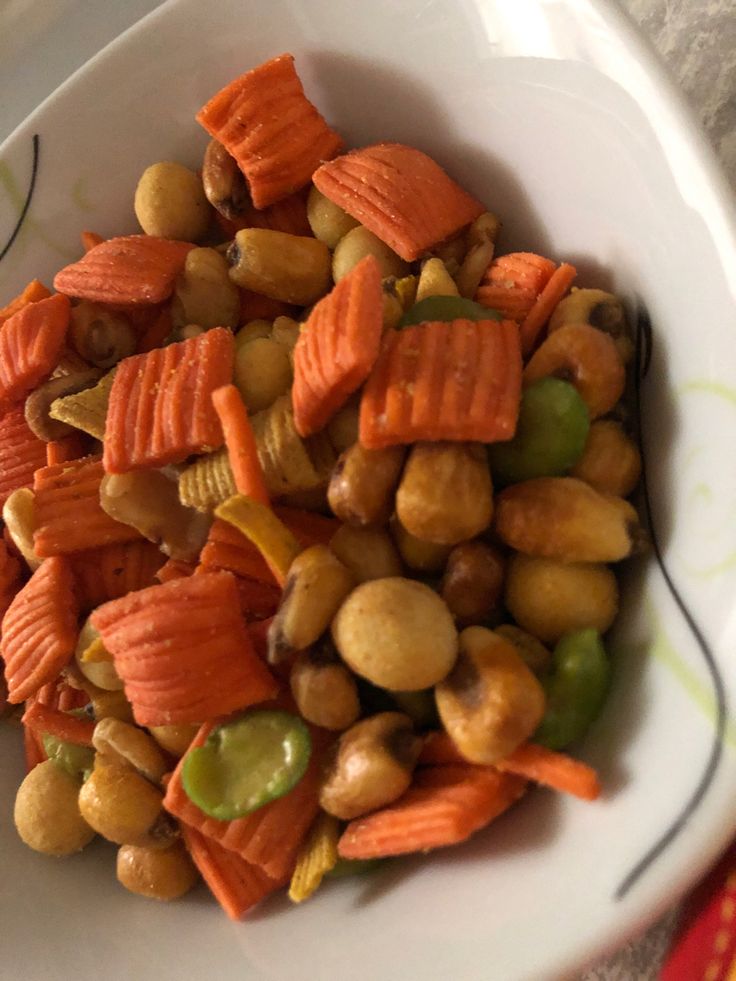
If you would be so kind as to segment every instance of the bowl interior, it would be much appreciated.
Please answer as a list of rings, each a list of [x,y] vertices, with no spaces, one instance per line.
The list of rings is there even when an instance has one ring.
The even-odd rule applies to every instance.
[[[136,230],[131,197],[142,168],[163,158],[198,166],[206,139],[193,120],[195,109],[234,75],[281,51],[293,51],[308,94],[351,144],[394,139],[426,150],[503,219],[502,250],[535,250],[578,266],[578,283],[621,291],[632,311],[645,306],[653,328],[652,360],[641,389],[647,482],[658,551],[681,605],[652,557],[629,569],[619,627],[610,642],[616,672],[612,697],[580,755],[600,767],[606,791],[602,802],[590,806],[539,791],[465,846],[428,858],[409,859],[363,880],[337,882],[301,909],[275,898],[239,925],[228,923],[203,892],[172,906],[149,905],[124,893],[114,882],[114,852],[102,843],[67,863],[47,860],[22,848],[11,829],[12,796],[23,772],[17,731],[0,731],[0,866],[4,871],[0,912],[13,948],[3,955],[9,971],[33,960],[33,978],[95,977],[102,957],[109,978],[182,976],[250,979],[391,978],[537,979],[559,975],[616,943],[676,897],[727,838],[736,777],[721,762],[689,816],[623,897],[616,894],[627,875],[687,808],[723,731],[713,678],[722,675],[736,626],[729,612],[736,576],[736,524],[733,520],[736,458],[720,448],[736,406],[730,321],[735,311],[733,228],[721,217],[718,185],[688,123],[629,32],[597,2],[527,0],[343,4],[273,0],[268,4],[175,0],[98,57],[24,124],[0,151],[0,239],[14,228],[30,185],[36,147],[36,183],[25,219],[0,264],[0,300],[10,296],[34,275],[49,281],[56,269],[77,256],[83,228],[108,236]],[[725,729],[725,753],[733,754],[734,731]],[[701,644],[682,608],[702,632]]]

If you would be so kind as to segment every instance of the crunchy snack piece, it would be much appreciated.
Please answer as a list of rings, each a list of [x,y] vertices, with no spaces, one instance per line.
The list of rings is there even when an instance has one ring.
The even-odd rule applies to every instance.
[[[334,816],[322,812],[317,818],[304,844],[300,850],[290,884],[289,897],[295,903],[302,902],[311,896],[320,885],[325,874],[335,867],[338,859],[337,844],[340,834],[340,823]]]
[[[238,593],[234,577],[224,571],[176,579],[132,593],[99,607],[91,618],[114,662],[115,669],[122,680],[137,723],[148,726],[182,724],[211,719],[276,696],[277,685],[266,667],[254,652],[240,610]]]
[[[325,486],[337,458],[327,435],[320,433],[305,440],[298,434],[290,396],[280,396],[268,409],[254,415],[252,422],[260,461],[268,491],[274,498]]]
[[[71,307],[67,297],[56,295],[24,306],[2,323],[0,330],[0,403],[9,404],[21,399],[52,373],[60,356],[69,324]]]
[[[69,565],[62,557],[47,559],[14,598],[3,618],[0,651],[4,660],[9,703],[15,704],[25,701],[47,683],[54,681],[73,655],[77,640],[77,613],[73,578]]]
[[[77,583],[77,592],[82,610],[90,610],[101,604],[155,584],[157,575],[166,560],[157,546],[147,540],[135,540],[80,552],[69,556]]]
[[[28,305],[50,297],[51,293],[38,279],[34,279],[27,285],[19,295],[15,297],[4,307],[0,309],[0,326],[13,315]]]
[[[294,382],[292,394],[296,429],[301,436],[308,436],[320,431],[366,379],[378,355],[383,319],[383,303],[380,268],[375,258],[369,254],[360,261],[314,309],[301,330],[294,352]]]
[[[31,485],[35,471],[46,464],[46,444],[35,436],[27,424],[22,405],[17,405],[5,412],[0,418],[0,506],[4,504],[8,497],[17,489]]]
[[[406,261],[412,261],[457,232],[485,211],[485,207],[453,181],[438,164],[421,151],[401,144],[385,142],[355,150],[321,166],[314,174],[314,185],[328,198],[365,226]]]
[[[70,296],[101,303],[140,305],[157,304],[167,299],[172,293],[175,280],[182,268],[187,254],[194,246],[190,244],[146,235],[129,235],[106,240],[89,250],[81,259],[59,271],[54,278],[54,286],[59,292]]]
[[[127,359],[118,366],[110,394],[105,431],[103,460],[107,473],[124,473],[130,470],[161,466],[183,460],[190,455],[216,449],[223,444],[222,430],[212,403],[212,392],[230,381],[233,367],[234,347],[232,334],[225,328],[215,328],[191,339]]]
[[[383,349],[363,391],[360,418],[360,443],[370,449],[423,440],[443,440],[491,442],[512,438],[516,426],[521,390],[521,356],[517,324],[511,322],[455,320],[451,322],[430,322],[387,333],[384,337]]]
[[[290,54],[283,54],[240,76],[214,96],[197,114],[197,121],[229,151],[246,177],[253,203],[259,209],[267,207],[307,185],[320,163],[333,157],[342,146],[342,138],[329,127],[318,111],[306,97]]]
[[[135,540],[141,537],[137,530],[110,517],[100,506],[100,485],[104,476],[102,462],[99,456],[89,456],[81,459],[37,470],[34,479],[36,529],[34,533],[34,549],[40,557],[67,554]]]
[[[203,511],[209,511],[235,494],[237,490],[229,461],[227,450],[225,448],[200,457],[179,475],[179,496],[182,504]]]
[[[94,386],[76,394],[65,396],[54,400],[49,411],[51,418],[69,424],[101,441],[104,437],[108,404],[116,369],[109,372]]]

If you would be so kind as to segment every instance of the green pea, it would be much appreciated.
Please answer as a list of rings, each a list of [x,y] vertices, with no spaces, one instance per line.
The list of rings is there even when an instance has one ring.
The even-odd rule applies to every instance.
[[[75,744],[62,740],[45,732],[42,736],[42,744],[47,757],[53,761],[72,776],[79,777],[86,779],[91,772],[94,764],[94,750],[88,747]]]
[[[553,673],[545,683],[547,701],[545,714],[532,740],[552,749],[561,750],[582,737],[598,715],[606,698],[610,677],[610,664],[598,630],[587,628],[564,635],[556,645],[553,655]]]
[[[432,296],[424,299],[415,304],[405,313],[399,323],[399,327],[404,327],[432,321],[452,321],[458,319],[465,319],[473,321],[490,320],[502,320],[501,314],[494,310],[486,308],[475,302],[466,298],[449,296]]]
[[[386,859],[349,859],[339,858],[335,866],[326,875],[332,878],[342,878],[365,874],[373,871],[386,863]]]
[[[543,476],[555,476],[564,474],[575,464],[583,453],[590,425],[589,414],[585,403],[573,385],[556,378],[548,377],[533,383],[522,394],[516,433],[511,441],[493,444],[488,450],[493,476],[499,484],[508,484]]]
[[[311,755],[311,740],[309,730],[301,718],[288,712],[279,710],[257,710],[247,712],[234,720],[214,728],[203,745],[188,751],[181,771],[183,787],[190,799],[208,815],[219,820],[232,820],[243,816],[288,793],[304,775]]]

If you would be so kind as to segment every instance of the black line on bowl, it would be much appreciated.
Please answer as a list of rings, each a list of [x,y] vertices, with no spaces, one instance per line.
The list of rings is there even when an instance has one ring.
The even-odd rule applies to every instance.
[[[637,426],[637,436],[642,462],[642,492],[646,518],[655,559],[670,593],[695,640],[704,660],[713,688],[716,710],[713,739],[709,755],[701,776],[692,794],[664,832],[624,877],[614,894],[616,899],[622,899],[683,829],[710,787],[721,759],[727,714],[726,699],[724,683],[710,645],[687,606],[673,580],[665,563],[654,525],[653,512],[647,476],[647,470],[641,421],[641,385],[650,368],[653,345],[651,323],[647,313],[640,303],[637,314],[637,325],[634,392]]]
[[[0,262],[6,256],[16,239],[20,231],[30,206],[33,196],[35,188],[38,169],[40,144],[40,138],[38,134],[34,134],[32,138],[32,166],[29,186],[25,201],[16,224],[12,231],[8,240],[0,251]]]

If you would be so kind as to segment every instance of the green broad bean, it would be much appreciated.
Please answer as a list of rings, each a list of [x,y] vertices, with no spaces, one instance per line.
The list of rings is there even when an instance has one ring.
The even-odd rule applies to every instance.
[[[48,758],[52,760],[63,769],[72,776],[84,779],[91,773],[94,765],[94,750],[88,747],[74,744],[60,739],[45,732],[42,737],[43,748]]]
[[[596,629],[587,628],[569,633],[562,637],[556,646],[553,655],[553,673],[545,683],[547,702],[544,716],[532,740],[554,750],[562,750],[583,736],[600,712],[608,691],[610,676],[610,664],[599,633]]]
[[[489,457],[494,480],[500,484],[509,484],[544,476],[557,476],[565,473],[574,466],[583,454],[590,425],[589,415],[585,402],[572,384],[549,376],[534,383],[522,393],[517,429],[514,438],[507,442],[493,444],[489,449]]]
[[[338,879],[361,875],[372,872],[388,863],[386,859],[350,859],[338,858],[336,865],[326,873],[327,877]]]
[[[245,713],[234,720],[214,728],[203,745],[190,750],[185,756],[182,772],[183,787],[190,799],[209,816],[224,821],[237,819],[284,795],[294,787],[305,773],[311,754],[311,738],[306,724],[297,715],[281,710],[253,710]]]
[[[400,328],[432,321],[452,321],[458,319],[465,319],[473,321],[490,320],[502,320],[501,316],[497,311],[484,307],[473,301],[462,297],[448,296],[430,296],[414,304],[404,315],[398,324]]]

